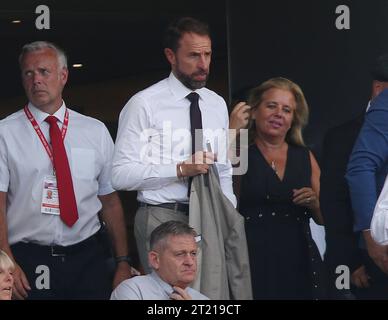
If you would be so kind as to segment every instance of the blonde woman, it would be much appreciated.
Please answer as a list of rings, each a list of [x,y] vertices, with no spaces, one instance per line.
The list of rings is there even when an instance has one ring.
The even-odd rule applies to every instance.
[[[251,91],[248,104],[251,108],[251,143],[248,153],[248,170],[241,182],[240,199],[240,212],[246,217],[246,230],[250,259],[254,299],[316,299],[324,297],[321,277],[322,262],[316,246],[312,239],[309,224],[310,216],[319,224],[323,224],[319,201],[319,185],[320,169],[313,155],[305,146],[302,135],[302,128],[306,125],[308,117],[308,107],[304,96],[298,85],[285,78],[272,78]]]
[[[14,264],[7,254],[4,251],[0,250],[0,300],[11,300],[12,295],[13,279],[13,275],[12,275],[14,268]]]

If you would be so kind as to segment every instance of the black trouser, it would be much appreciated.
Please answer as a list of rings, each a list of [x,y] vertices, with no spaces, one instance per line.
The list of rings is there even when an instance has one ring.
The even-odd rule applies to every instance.
[[[43,246],[31,243],[17,243],[11,247],[14,257],[26,275],[30,285],[31,289],[28,293],[28,299],[109,299],[112,289],[112,275],[108,266],[108,259],[105,240],[102,236],[100,231],[97,234],[77,244],[68,247],[48,246]]]

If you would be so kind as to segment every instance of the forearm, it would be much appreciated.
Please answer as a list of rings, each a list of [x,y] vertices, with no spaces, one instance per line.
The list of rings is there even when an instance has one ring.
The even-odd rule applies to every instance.
[[[324,220],[321,211],[319,201],[317,198],[318,205],[317,203],[317,207],[315,207],[312,209],[311,210],[311,214],[314,221],[319,225],[324,225]]]
[[[128,256],[128,248],[127,231],[123,211],[120,200],[117,193],[115,192],[109,195],[99,196],[103,204],[103,208],[101,216],[106,225],[113,249],[116,256]]]
[[[138,162],[126,161],[114,162],[112,170],[112,184],[114,189],[119,190],[125,190],[129,191],[134,190],[157,190],[178,180],[175,163],[163,165],[147,164],[143,164]]]
[[[6,193],[4,192],[0,192],[0,249],[7,253],[14,261],[13,256],[9,245],[8,238],[8,229],[7,225],[6,208]]]

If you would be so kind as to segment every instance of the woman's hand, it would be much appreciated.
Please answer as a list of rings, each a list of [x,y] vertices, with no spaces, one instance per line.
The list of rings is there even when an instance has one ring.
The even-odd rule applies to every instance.
[[[245,102],[239,102],[234,108],[230,115],[229,126],[230,129],[236,129],[238,133],[240,129],[247,128],[249,121],[250,117],[250,113],[251,107]]]
[[[308,187],[304,187],[300,189],[293,189],[293,200],[294,204],[308,208],[312,210],[320,209],[319,208],[319,200],[316,193],[315,192],[312,188]]]

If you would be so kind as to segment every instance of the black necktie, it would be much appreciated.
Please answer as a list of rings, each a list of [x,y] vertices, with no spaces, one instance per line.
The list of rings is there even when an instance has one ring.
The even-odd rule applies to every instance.
[[[196,92],[192,92],[185,97],[191,102],[190,109],[190,123],[191,127],[192,147],[192,155],[197,151],[203,150],[203,144],[202,123],[202,119],[201,112],[199,106],[198,99],[199,101],[199,96]],[[190,177],[188,187],[188,197],[190,197],[190,193],[192,180],[192,177]],[[196,131],[197,129],[202,129]]]
[[[187,99],[191,102],[190,109],[190,123],[191,127],[192,147],[192,154],[203,149],[203,141],[202,130],[198,130],[196,133],[196,129],[202,129],[202,119],[198,101],[199,100],[199,96],[197,93],[193,92],[188,95],[187,94]]]

